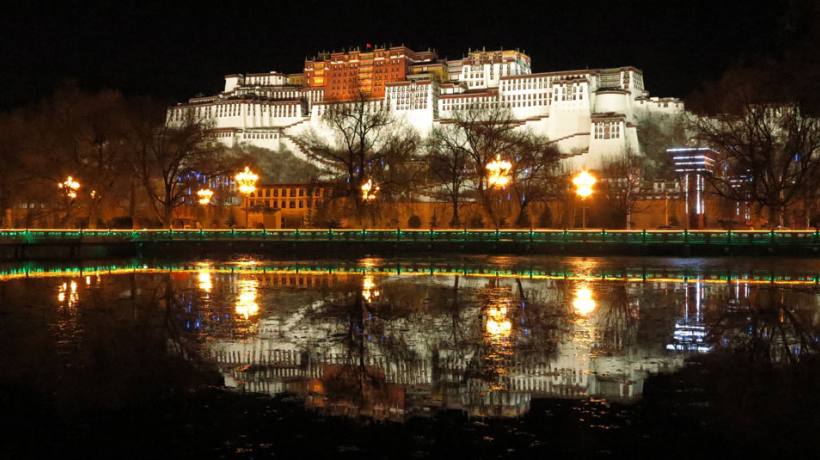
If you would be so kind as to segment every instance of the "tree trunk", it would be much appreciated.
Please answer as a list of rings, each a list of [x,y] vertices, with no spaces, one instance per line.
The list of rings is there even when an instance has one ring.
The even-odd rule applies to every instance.
[[[98,216],[100,205],[92,203],[89,207],[88,226],[89,229],[97,229],[97,224]]]
[[[132,229],[137,229],[136,214],[136,186],[134,181],[132,180],[130,184],[129,201],[129,214],[131,219],[131,223]]]
[[[529,216],[528,207],[529,202],[526,202],[520,205],[518,214],[515,223],[517,227],[525,228],[531,226],[531,221]]]
[[[170,203],[163,203],[163,224],[165,228],[172,229],[172,223],[173,209]]]
[[[449,223],[450,228],[455,228],[460,227],[461,223],[460,221],[459,210],[458,201],[459,203],[458,197],[453,196],[452,199],[452,204],[453,208],[452,217]]]

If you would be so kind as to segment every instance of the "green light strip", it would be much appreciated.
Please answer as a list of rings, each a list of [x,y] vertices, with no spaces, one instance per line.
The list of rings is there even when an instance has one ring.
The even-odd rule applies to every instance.
[[[78,276],[135,273],[191,273],[205,271],[220,273],[251,274],[283,274],[328,275],[333,274],[403,276],[444,276],[499,277],[562,280],[589,280],[633,282],[660,282],[685,283],[698,281],[708,283],[727,283],[738,282],[760,284],[805,285],[818,285],[820,278],[818,274],[793,274],[781,275],[768,272],[727,272],[647,269],[633,270],[618,270],[610,272],[576,272],[564,270],[546,270],[534,268],[500,268],[489,266],[457,266],[444,264],[369,266],[354,263],[316,264],[283,264],[271,265],[252,263],[173,263],[147,264],[136,261],[128,263],[95,265],[73,265],[57,266],[28,263],[19,265],[0,267],[0,281],[23,278],[70,277]]]
[[[560,243],[653,244],[726,245],[768,245],[775,244],[820,245],[820,232],[813,230],[789,231],[745,231],[689,230],[677,231],[655,230],[482,230],[469,229],[459,230],[359,229],[305,229],[269,230],[261,229],[191,230],[92,230],[44,229],[40,230],[0,230],[0,243],[4,240],[15,242],[32,243],[69,240],[108,242],[123,241],[207,241],[230,240],[295,241],[418,242],[441,242]]]

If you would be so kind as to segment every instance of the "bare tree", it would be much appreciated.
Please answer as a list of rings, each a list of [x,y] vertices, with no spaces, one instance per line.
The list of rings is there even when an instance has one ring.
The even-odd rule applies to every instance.
[[[815,189],[820,175],[820,119],[803,113],[800,94],[778,93],[769,89],[771,84],[781,85],[774,73],[760,70],[744,69],[729,74],[708,90],[706,98],[711,104],[702,106],[700,116],[692,118],[691,127],[700,142],[718,151],[722,156],[718,171],[709,178],[718,194],[734,201],[747,201],[769,211],[770,221],[784,225],[786,209],[803,199]]]
[[[24,196],[25,175],[19,155],[22,141],[20,136],[22,121],[16,114],[0,114],[0,172],[0,220],[0,228],[10,228],[14,226],[13,209],[16,203]]]
[[[644,180],[647,161],[646,157],[640,156],[628,150],[622,155],[609,160],[602,165],[602,191],[611,207],[616,212],[624,218],[624,225],[626,229],[631,229],[632,216],[639,198]]]
[[[532,203],[544,201],[553,196],[556,191],[554,185],[558,183],[558,165],[561,155],[553,143],[542,137],[536,136],[529,133],[520,138],[521,145],[517,146],[512,152],[511,190],[518,207],[518,214],[515,220],[516,227],[526,227],[532,225],[529,209]]]
[[[298,138],[299,143],[304,146],[309,159],[316,162],[325,176],[334,179],[337,188],[336,195],[354,199],[357,209],[361,209],[362,199],[359,188],[370,179],[377,182],[383,193],[388,194],[399,190],[406,185],[406,176],[400,174],[400,169],[414,154],[419,141],[417,134],[411,130],[402,128],[401,123],[393,115],[384,101],[369,99],[362,93],[355,101],[326,104],[321,118],[325,129],[330,130],[330,136],[313,130]]]
[[[500,155],[509,158],[527,146],[527,133],[520,129],[521,122],[515,119],[510,111],[493,104],[484,104],[476,103],[464,109],[454,111],[452,118],[443,122],[448,129],[440,131],[440,135],[446,137],[446,141],[437,141],[453,148],[462,149],[466,155],[466,169],[469,179],[469,184],[480,200],[482,205],[490,218],[497,226],[500,221],[497,212],[493,191],[488,184],[487,164]]]
[[[141,101],[131,125],[131,135],[134,169],[141,182],[156,216],[164,227],[171,228],[174,210],[183,204],[195,185],[199,174],[216,175],[230,171],[233,165],[227,166],[219,155],[221,151],[208,135],[206,124],[189,116],[179,124],[166,124],[162,116],[157,114],[157,106],[148,101]]]
[[[638,126],[640,150],[645,157],[644,166],[644,172],[647,179],[674,179],[674,169],[671,158],[666,149],[671,147],[688,145],[689,137],[687,130],[687,116],[680,114],[653,114],[653,116],[641,118],[637,121]]]
[[[460,207],[464,198],[466,184],[470,177],[467,168],[469,160],[469,153],[466,146],[466,141],[452,131],[457,129],[455,125],[450,124],[434,128],[427,140],[427,165],[432,187],[432,195],[445,198],[452,205],[452,216],[449,222],[449,227],[461,227]]]

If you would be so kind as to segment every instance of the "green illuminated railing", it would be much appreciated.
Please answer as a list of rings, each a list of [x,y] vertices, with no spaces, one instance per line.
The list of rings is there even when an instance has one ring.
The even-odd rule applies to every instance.
[[[735,283],[791,285],[819,285],[820,275],[812,272],[796,273],[780,273],[767,270],[744,270],[669,268],[638,267],[634,268],[616,268],[602,267],[603,271],[595,268],[579,271],[568,266],[551,268],[537,267],[509,267],[486,265],[399,262],[381,265],[372,261],[366,264],[360,261],[318,263],[314,262],[266,263],[250,262],[228,262],[149,263],[134,260],[118,263],[78,265],[61,265],[29,263],[10,265],[0,265],[0,281],[24,278],[70,277],[105,275],[173,273],[200,273],[204,272],[240,275],[294,275],[317,276],[349,275],[358,276],[368,275],[379,276],[460,276],[485,278],[490,277],[554,280],[633,282],[706,283]]]
[[[522,230],[504,229],[494,230],[472,229],[423,230],[409,229],[270,229],[146,230],[84,230],[62,229],[8,230],[0,230],[0,242],[38,243],[68,241],[104,242],[149,241],[231,241],[252,240],[256,241],[375,242],[396,242],[515,243],[542,244],[571,244],[686,245],[736,245],[741,246],[790,245],[811,246],[820,245],[820,233],[816,230],[641,230],[566,230],[544,229]]]

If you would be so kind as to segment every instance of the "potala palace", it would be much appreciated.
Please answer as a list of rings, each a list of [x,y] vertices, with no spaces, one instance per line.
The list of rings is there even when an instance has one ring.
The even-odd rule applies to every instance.
[[[297,137],[308,130],[330,133],[321,118],[328,105],[349,102],[364,94],[370,103],[389,110],[424,136],[436,125],[451,118],[456,111],[470,106],[507,108],[523,127],[554,141],[576,167],[598,167],[602,159],[628,151],[639,152],[639,121],[650,117],[662,121],[683,111],[683,102],[676,98],[649,97],[641,70],[634,67],[606,68],[532,73],[530,57],[517,50],[471,51],[462,59],[451,60],[441,59],[432,51],[418,52],[402,46],[374,48],[321,54],[305,61],[303,73],[287,74],[276,72],[226,75],[224,91],[216,95],[193,98],[170,108],[167,115],[169,125],[191,118],[210,121],[215,138],[228,145],[246,144],[274,150],[287,149],[302,155]]]

